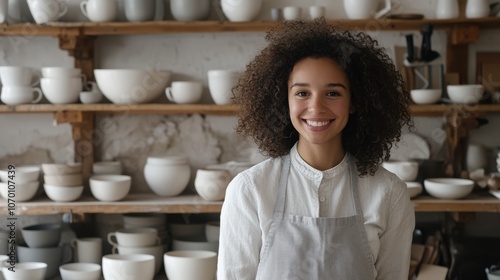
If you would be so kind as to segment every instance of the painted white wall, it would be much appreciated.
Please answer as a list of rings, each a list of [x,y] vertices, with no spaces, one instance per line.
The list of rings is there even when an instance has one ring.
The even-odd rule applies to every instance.
[[[142,169],[147,155],[186,153],[194,170],[207,164],[234,160],[258,162],[263,159],[250,143],[243,141],[234,132],[236,117],[201,116],[196,114],[191,116],[136,115],[118,116],[99,116],[95,133],[100,160],[121,160],[126,172],[134,177],[134,192],[149,192],[142,176]],[[207,71],[211,69],[244,69],[245,65],[265,44],[263,32],[197,33],[120,36],[103,36],[96,39],[95,52],[96,68],[146,68],[165,69],[173,71],[173,80],[199,80],[204,84],[203,103],[212,103],[207,84]],[[39,164],[45,162],[69,162],[73,157],[70,125],[65,124],[54,126],[52,114],[0,114],[0,166],[11,163],[20,164]],[[0,36],[0,65],[11,65],[28,66],[38,69],[45,66],[72,66],[73,60],[66,52],[59,49],[57,38],[33,36],[28,31],[26,36],[10,37]],[[270,8],[294,5],[301,6],[305,17],[307,7],[314,4],[327,6],[326,16],[333,19],[345,18],[342,1],[320,0],[311,1],[297,0],[265,0],[259,19],[269,19]],[[438,156],[444,142],[441,117],[416,117],[417,133],[423,136],[430,143],[434,155]],[[414,34],[415,46],[421,45],[420,31],[398,32],[379,31],[378,25],[369,25],[365,28],[386,48],[389,54],[394,58],[394,46],[406,46],[404,35],[409,33]],[[484,145],[492,151],[500,146],[500,115],[489,115],[490,125],[471,131],[471,141]],[[474,54],[478,51],[498,51],[498,30],[481,31],[481,39],[470,46],[469,66],[469,80],[474,81]],[[405,0],[400,2],[399,11],[407,13],[421,13],[430,18],[434,17],[437,0],[417,1]],[[445,56],[447,37],[445,31],[435,31],[432,38],[432,48]],[[217,13],[212,10],[211,19],[217,19]],[[167,19],[172,18],[169,13],[167,0]],[[167,102],[163,95],[158,102]]]

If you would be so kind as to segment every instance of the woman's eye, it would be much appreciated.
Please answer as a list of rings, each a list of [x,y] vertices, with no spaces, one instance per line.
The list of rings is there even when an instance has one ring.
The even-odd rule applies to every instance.
[[[302,97],[306,97],[307,96],[307,92],[303,91],[300,91],[296,93],[296,96]]]
[[[340,92],[336,91],[331,91],[327,93],[327,96],[333,96],[331,97],[337,96],[341,96]]]

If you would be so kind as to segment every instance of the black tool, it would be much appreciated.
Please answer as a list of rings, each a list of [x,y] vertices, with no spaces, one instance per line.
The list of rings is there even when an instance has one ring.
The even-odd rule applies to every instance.
[[[421,55],[420,60],[425,62],[429,62],[435,59],[440,56],[438,52],[432,50],[431,43],[431,38],[433,30],[433,26],[429,24],[426,24],[422,32],[423,39],[422,37]]]
[[[409,34],[404,37],[406,37],[407,49],[407,58],[406,56],[407,61],[411,63],[412,62],[415,60],[414,54],[414,50],[413,35],[411,34]]]

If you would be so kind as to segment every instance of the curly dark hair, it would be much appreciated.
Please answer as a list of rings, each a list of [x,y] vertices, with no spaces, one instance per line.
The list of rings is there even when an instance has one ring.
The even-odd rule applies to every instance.
[[[314,21],[295,20],[282,22],[267,34],[266,39],[269,43],[247,66],[238,84],[233,90],[236,102],[241,104],[237,129],[238,133],[245,137],[252,137],[263,154],[273,157],[285,156],[297,141],[299,136],[291,122],[289,114],[287,82],[295,64],[302,59],[327,57],[336,61],[345,72],[350,83],[352,104],[355,109],[342,133],[344,149],[355,157],[358,173],[362,176],[368,174],[373,175],[382,161],[389,159],[392,143],[400,140],[401,129],[405,124],[412,128],[413,124],[409,108],[410,97],[402,78],[383,48],[379,47],[378,42],[365,33],[342,28],[340,24],[334,24],[322,18]]]

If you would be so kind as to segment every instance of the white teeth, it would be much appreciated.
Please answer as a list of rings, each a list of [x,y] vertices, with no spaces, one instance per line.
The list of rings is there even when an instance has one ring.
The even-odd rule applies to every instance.
[[[314,121],[306,120],[307,124],[314,127],[318,127],[327,125],[330,122],[328,121],[321,121],[323,122]]]

